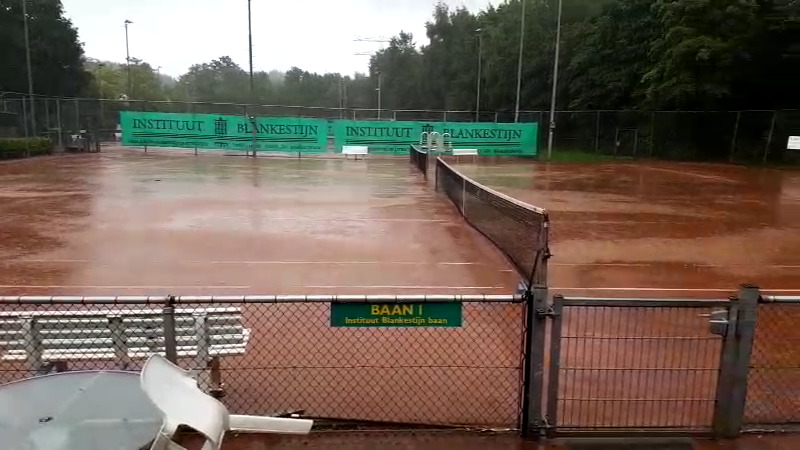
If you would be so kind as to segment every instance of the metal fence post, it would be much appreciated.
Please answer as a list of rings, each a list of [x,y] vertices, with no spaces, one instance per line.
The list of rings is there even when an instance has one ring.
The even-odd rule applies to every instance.
[[[763,164],[766,164],[773,136],[775,126],[777,111],[774,111],[773,114],[769,131],[763,157]]]
[[[22,105],[24,125],[25,145],[26,150],[25,153],[25,157],[30,157],[30,149],[29,151],[30,142],[28,138],[30,137],[28,130],[28,121],[27,108],[26,104],[25,97],[21,97]]]
[[[758,287],[750,285],[741,285],[737,297],[731,299],[731,307],[729,313],[729,323],[724,338],[721,358],[719,379],[717,385],[715,408],[713,422],[713,430],[716,437],[732,438],[738,436],[742,426],[747,394],[747,381],[751,354],[755,331],[758,302],[760,295]]]
[[[729,156],[729,162],[733,162],[734,158],[735,148],[738,135],[739,123],[740,123],[741,111],[737,111],[735,121]]]
[[[539,438],[543,428],[542,415],[542,395],[544,368],[545,320],[549,316],[547,302],[548,292],[546,286],[535,286],[527,297],[526,306],[525,359],[523,379],[522,436],[535,439]]]
[[[546,415],[548,430],[547,428],[548,437],[553,437],[558,425],[558,403],[559,381],[561,359],[561,340],[562,326],[563,304],[563,296],[557,295],[553,297],[552,314],[553,319],[551,327],[551,337],[549,349],[550,357],[550,364],[548,380],[548,386],[546,398],[547,404]]]
[[[79,134],[81,129],[80,120],[80,110],[78,98],[74,99],[75,110],[76,130],[76,134]]]
[[[175,310],[174,306],[175,296],[169,296],[163,309],[162,310],[162,317],[164,332],[164,341],[165,355],[168,360],[173,363],[177,363],[177,349],[175,323]]]
[[[650,115],[650,135],[649,150],[648,157],[652,157],[654,152],[655,140],[655,111],[652,111]]]
[[[64,151],[63,142],[63,138],[62,127],[61,116],[60,99],[56,97],[56,116],[58,132],[58,145],[60,150]]]
[[[594,152],[597,153],[599,152],[599,145],[600,123],[600,113],[599,109],[596,113],[595,128],[595,141]]]
[[[42,100],[44,100],[45,123],[46,127],[46,131],[49,133],[51,127],[50,126],[49,101],[48,103],[48,97],[46,97]]]

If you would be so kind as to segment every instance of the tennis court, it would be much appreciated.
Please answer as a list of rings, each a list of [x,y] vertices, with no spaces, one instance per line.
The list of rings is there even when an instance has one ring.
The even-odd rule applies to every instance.
[[[461,162],[455,166],[467,176],[521,200],[548,209],[552,219],[551,244],[554,255],[550,260],[549,281],[551,292],[569,295],[605,295],[618,296],[723,298],[734,292],[740,283],[748,282],[775,293],[800,293],[797,275],[800,270],[800,175],[796,171],[752,168],[711,164],[637,162],[546,164],[517,161]]]
[[[631,163],[576,165],[455,161],[455,169],[514,198],[508,200],[477,190],[441,163],[430,169],[428,182],[407,158],[370,158],[366,160],[257,158],[113,149],[100,154],[37,159],[0,165],[0,243],[0,288],[5,295],[412,294],[511,294],[517,289],[520,267],[530,267],[537,238],[523,231],[536,228],[536,215],[515,215],[515,198],[549,209],[552,219],[549,282],[551,294],[667,298],[726,298],[743,282],[755,282],[770,293],[799,293],[795,275],[800,264],[798,175],[790,172],[689,164]],[[513,428],[520,427],[525,328],[523,303],[464,303],[462,328],[354,329],[331,327],[329,304],[312,303],[241,304],[244,325],[253,331],[245,355],[222,359],[227,404],[233,411],[253,413],[301,409],[315,417],[435,424],[461,424]],[[557,426],[644,428],[672,423],[684,429],[706,429],[711,419],[719,351],[717,337],[709,336],[706,311],[689,308],[642,313],[635,308],[617,315],[602,307],[593,313],[583,310],[566,311],[564,329],[598,351],[565,347],[562,362],[584,368],[565,384],[606,390],[612,407],[597,409],[589,389],[570,394],[579,406],[564,405]],[[696,406],[663,412],[654,406],[629,419],[632,396],[662,405],[694,399]],[[671,367],[692,368],[691,381],[665,383],[660,377],[677,371]],[[633,341],[633,346],[592,342],[617,334]],[[671,341],[648,350],[638,343],[651,338]],[[699,353],[674,344],[684,339],[707,350]],[[24,367],[3,366],[4,376],[24,374]],[[660,365],[654,371],[639,355],[651,353]],[[549,396],[564,397],[563,386],[556,391],[544,381]],[[510,250],[509,261],[485,237]],[[629,374],[615,375],[618,361],[628,365]],[[459,211],[484,233],[467,226]],[[779,336],[792,330],[770,329]]]
[[[266,293],[277,294],[354,293],[513,293],[518,280],[503,257],[478,234],[466,226],[449,204],[440,200],[405,160],[276,159],[205,155],[197,158],[186,155],[149,154],[133,151],[113,151],[98,155],[24,161],[0,166],[0,219],[2,226],[0,287],[8,294],[50,294],[54,292],[87,295],[171,293]]]
[[[558,429],[600,430],[641,429],[660,427],[703,430],[712,423],[718,388],[722,339],[709,331],[709,314],[727,302],[701,307],[700,299],[725,299],[735,294],[740,283],[753,283],[770,295],[797,295],[800,291],[800,180],[798,172],[719,165],[640,162],[582,165],[484,161],[455,164],[462,173],[518,199],[546,208],[550,214],[552,258],[549,263],[550,293],[571,297],[592,297],[555,311],[559,319],[560,350],[553,350],[548,366],[558,359],[559,384],[548,386],[548,397],[555,399],[547,416]],[[800,312],[796,306],[760,304],[748,382],[744,428],[768,429],[797,422],[797,397],[792,395],[800,378],[792,343],[800,339],[795,323]],[[644,307],[644,301],[631,301],[626,306],[613,307],[613,298],[677,299],[672,306]]]
[[[453,205],[439,197],[406,158],[360,160],[253,158],[205,154],[200,157],[167,151],[145,154],[141,151],[114,149],[99,154],[43,158],[0,165],[0,289],[4,295],[87,295],[404,294],[515,294],[519,279],[506,259],[480,234],[466,225]],[[523,327],[523,304],[464,303],[462,328],[368,329],[332,328],[328,304],[241,304],[244,325],[252,331],[245,355],[221,359],[226,404],[234,411],[257,413],[302,409],[310,416],[400,422],[483,424],[517,428],[520,415]],[[4,379],[24,377],[27,372],[22,364],[1,363]],[[70,365],[74,369],[104,367],[89,363]],[[81,304],[78,310],[102,307]]]

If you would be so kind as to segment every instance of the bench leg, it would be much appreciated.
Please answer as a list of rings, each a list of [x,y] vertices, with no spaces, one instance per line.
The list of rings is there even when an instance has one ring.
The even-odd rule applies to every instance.
[[[224,387],[221,378],[220,362],[218,357],[212,357],[209,363],[210,375],[210,390],[209,394],[213,397],[218,399],[224,397]]]

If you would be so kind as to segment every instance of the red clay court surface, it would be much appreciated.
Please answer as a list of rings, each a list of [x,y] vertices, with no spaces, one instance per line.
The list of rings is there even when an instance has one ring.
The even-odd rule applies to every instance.
[[[549,284],[553,293],[600,296],[726,298],[742,283],[753,283],[770,292],[800,295],[800,172],[705,164],[647,162],[617,162],[598,164],[544,164],[515,161],[500,163],[494,161],[489,164],[460,163],[456,168],[474,179],[509,195],[548,210],[552,221],[550,240],[554,256],[550,261]]]
[[[282,159],[180,154],[114,150],[100,153],[0,163],[0,290],[4,295],[243,294],[513,293],[518,279],[504,258],[479,234],[467,227],[454,209],[403,160]],[[498,164],[456,164],[456,168],[499,191],[552,211],[550,278],[552,292],[568,295],[724,298],[746,281],[777,293],[800,294],[800,173],[711,165],[654,163],[566,164],[514,163]],[[370,381],[326,369],[268,371],[269,381],[285,389],[254,400],[262,407],[303,407],[308,400],[322,413],[333,410],[387,420],[417,420],[432,414],[444,422],[514,425],[517,414],[521,309],[516,305],[499,305],[488,314],[464,312],[475,327],[447,335],[412,329],[403,339],[385,332],[377,345],[374,334],[343,337],[331,332],[321,309],[303,310],[305,323],[286,325],[296,311],[279,309],[277,317],[249,307],[244,317],[255,329],[246,356],[224,363],[241,375],[229,401],[243,404],[264,389],[266,376],[256,370],[268,363],[289,368],[298,361],[273,347],[290,344],[303,349],[305,357],[359,362],[360,347],[386,350],[373,365],[402,364],[410,343],[424,360],[493,366],[491,373],[427,371],[394,376],[375,371]],[[410,375],[424,381],[413,391],[405,381]],[[391,411],[380,404],[389,397],[394,401]]]

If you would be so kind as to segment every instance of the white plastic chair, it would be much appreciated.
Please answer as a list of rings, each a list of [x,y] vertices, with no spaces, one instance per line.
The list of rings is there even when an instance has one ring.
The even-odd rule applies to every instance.
[[[290,434],[308,434],[313,424],[313,420],[262,416],[230,415],[224,405],[198,388],[197,383],[188,372],[175,365],[159,354],[153,354],[146,362],[140,374],[141,387],[150,400],[163,415],[162,427],[151,446],[151,450],[186,450],[172,440],[179,426],[185,425],[201,433],[206,440],[202,450],[215,450],[220,449],[226,431]]]

